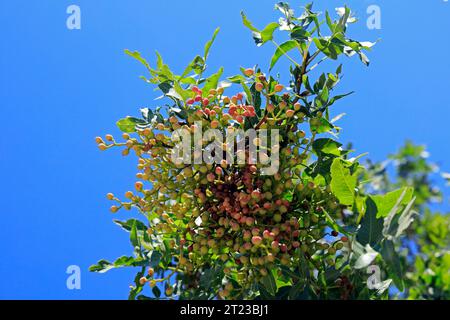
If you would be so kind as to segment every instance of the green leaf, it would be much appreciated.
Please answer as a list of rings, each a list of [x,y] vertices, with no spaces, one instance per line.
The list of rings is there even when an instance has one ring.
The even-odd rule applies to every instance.
[[[97,264],[89,266],[89,271],[93,272],[104,273],[114,268],[114,265],[110,262],[106,260],[103,259],[97,262]]]
[[[248,19],[243,11],[241,11],[241,15],[244,26],[245,26],[251,30],[252,31],[258,33],[260,32],[257,28],[253,26],[253,25]]]
[[[136,126],[139,125],[144,125],[148,123],[145,120],[139,119],[132,117],[125,117],[127,118],[120,119],[116,124],[121,131],[124,132],[129,133],[136,132]]]
[[[204,58],[198,55],[190,62],[190,63],[183,73],[180,77],[179,80],[183,79],[192,71],[194,71],[197,75],[201,73],[204,69],[205,67],[205,62]]]
[[[312,145],[313,151],[319,156],[329,155],[340,156],[341,152],[339,148],[343,145],[342,144],[329,138],[322,138],[315,140]]]
[[[326,22],[331,32],[334,34],[335,26],[335,25],[332,20],[330,16],[328,11],[326,11],[325,14],[326,18]]]
[[[216,265],[216,266],[205,270],[201,276],[200,275],[200,279],[199,283],[201,287],[206,288],[210,288],[212,284],[218,281],[222,278],[223,274],[223,269],[219,266],[221,265]]]
[[[298,40],[296,41],[302,42],[306,41],[310,36],[311,35],[305,28],[297,26],[298,27],[293,28],[293,29],[290,35],[291,39]]]
[[[132,57],[141,63],[153,74],[156,71],[151,68],[149,63],[146,60],[146,59],[141,56],[140,52],[136,51],[133,52],[127,49],[125,49],[124,52],[128,55]]]
[[[160,69],[162,68],[164,64],[163,61],[162,57],[158,51],[156,51],[157,61],[157,68]]]
[[[97,262],[97,264],[89,267],[89,271],[93,272],[104,273],[112,269],[116,268],[125,267],[129,267],[144,266],[148,264],[146,260],[141,259],[137,259],[133,257],[127,256],[121,256],[112,263],[104,259]]]
[[[190,98],[191,97],[189,92],[186,90],[184,90],[178,82],[179,81],[174,81],[173,85],[173,89],[176,94],[178,100],[184,101]],[[168,91],[170,92],[166,95],[170,95],[171,91]]]
[[[391,241],[387,240],[383,242],[381,250],[381,255],[383,259],[386,263],[389,274],[393,279],[395,284],[400,291],[404,290],[403,276],[403,272],[400,260],[398,254],[396,253],[394,243]]]
[[[262,45],[268,41],[272,40],[274,31],[279,27],[279,24],[275,22],[271,22],[273,23],[270,23],[262,30],[260,34],[261,36],[261,41],[260,45]]]
[[[377,218],[377,210],[376,206],[374,202],[369,195],[366,200],[366,211],[361,223],[360,229],[358,230],[356,238],[358,242],[364,246],[368,244],[373,248],[382,240],[383,236],[383,219]]]
[[[328,212],[324,210],[323,213],[324,211],[325,218],[327,222],[327,224],[331,229],[339,231],[340,233],[348,235],[348,232],[333,219],[334,218],[330,216]]]
[[[337,95],[331,98],[328,103],[327,105],[330,106],[332,105],[337,101],[354,93],[354,91],[350,92],[349,92],[345,94],[339,95]]]
[[[409,226],[414,220],[414,218],[417,214],[415,211],[411,210],[416,198],[414,197],[406,206],[401,215],[397,215],[397,209],[399,205],[403,198],[403,196],[406,192],[406,189],[401,196],[394,207],[386,218],[384,222],[383,232],[384,236],[390,240],[400,237],[402,234]]]
[[[327,87],[325,86],[318,94],[314,101],[314,103],[318,110],[319,109],[323,109],[327,104],[329,96],[329,91]]]
[[[334,282],[341,276],[341,271],[337,269],[333,266],[334,267],[330,267],[325,270],[325,279],[327,283]]]
[[[279,3],[275,4],[275,9],[278,10],[289,19],[292,19],[294,15],[294,13],[293,9],[291,9],[288,3],[282,2],[277,2]]]
[[[380,295],[384,293],[390,286],[392,282],[392,279],[388,279],[380,283],[377,287],[377,294]]]
[[[272,57],[269,70],[271,70],[275,65],[280,58],[280,57],[284,55],[288,52],[293,49],[297,46],[297,42],[294,40],[288,40],[280,45],[276,50],[273,56]]]
[[[149,260],[149,266],[154,268],[158,267],[159,264],[162,258],[162,254],[158,251],[155,250],[148,252],[147,256]]]
[[[371,197],[375,203],[377,207],[378,212],[377,214],[377,218],[382,217],[387,217],[396,204],[398,200],[402,195],[405,192],[399,204],[401,205],[405,205],[409,203],[413,195],[413,188],[409,187],[405,187],[388,193],[384,195],[375,195]]]
[[[399,216],[398,223],[397,231],[394,237],[398,238],[409,226],[414,220],[418,213],[412,210],[411,211],[412,206],[414,203],[416,198],[414,197],[407,206],[404,210],[400,217]]]
[[[275,296],[277,289],[277,287],[276,282],[272,273],[270,271],[266,276],[262,277],[260,281],[263,286],[268,293],[273,296]]]
[[[241,75],[236,75],[234,76],[228,77],[228,80],[233,83],[240,84],[242,87],[248,98],[250,103],[253,103],[252,98],[252,93],[246,82],[247,81],[245,77]]]
[[[253,37],[257,45],[260,46],[269,41],[273,39],[273,34],[275,30],[279,27],[279,24],[275,22],[269,23],[263,30],[259,30],[255,27],[253,25],[248,19],[243,11],[241,13],[242,20],[244,25],[252,31]]]
[[[305,86],[305,87],[309,92],[314,93],[315,93],[315,89],[311,86],[309,79],[309,78],[306,74],[302,76],[302,82]]]
[[[207,77],[206,82],[203,88],[203,93],[204,91],[206,95],[210,91],[208,90],[217,88],[221,76],[222,76],[224,69],[225,68],[221,67],[218,72],[212,75],[208,78]]]
[[[339,29],[345,31],[345,27],[349,18],[350,18],[351,12],[350,7],[349,9],[346,5],[344,8],[344,10],[345,10],[343,15],[341,17],[338,23]]]
[[[137,230],[137,225],[136,221],[134,221],[132,227],[132,228],[130,232],[130,241],[133,247],[137,247],[139,246],[139,242]]]
[[[138,294],[143,291],[143,287],[140,283],[140,278],[144,276],[145,270],[145,268],[142,268],[140,272],[137,273],[134,279],[135,285],[130,287],[130,290],[128,298],[130,300],[135,300]]]
[[[335,158],[331,166],[331,176],[332,178],[331,183],[331,187],[332,191],[342,204],[347,205],[352,205],[354,201],[356,184],[357,184],[357,178],[356,174],[351,175],[349,169],[345,167],[340,158]]]
[[[322,133],[330,132],[334,127],[328,120],[324,118],[320,118],[318,124],[312,124],[310,125],[311,131],[319,134]]]
[[[209,54],[210,49],[216,38],[218,33],[219,33],[220,29],[221,28],[216,28],[211,39],[206,43],[204,51],[204,60],[206,60]]]
[[[261,93],[256,90],[256,83],[253,83],[250,89],[250,97],[248,97],[248,102],[249,104],[254,106],[257,116],[259,119],[262,115],[261,102],[262,104]]]
[[[368,267],[375,259],[378,255],[379,253],[371,248],[368,244],[365,247],[365,253],[364,253],[358,257],[355,263],[354,268],[356,269],[360,269]]]
[[[160,298],[161,294],[161,290],[156,286],[152,288],[152,292],[156,298]]]
[[[320,51],[328,57],[334,60],[336,60],[338,56],[338,54],[340,50],[338,50],[337,46],[329,41],[322,38],[315,38],[313,39],[314,43]]]
[[[296,300],[303,292],[305,288],[305,282],[300,280],[292,286],[291,290],[289,292],[289,299],[294,300]]]
[[[147,229],[147,226],[142,222],[138,220],[134,219],[130,219],[126,221],[114,220],[113,221],[113,222],[121,227],[125,230],[129,232],[132,230],[134,224],[135,225],[136,225],[137,230],[144,231],[148,230]]]
[[[362,52],[358,52],[358,56],[359,55],[361,61],[367,66],[371,65],[370,64],[370,61],[367,56],[363,53]]]

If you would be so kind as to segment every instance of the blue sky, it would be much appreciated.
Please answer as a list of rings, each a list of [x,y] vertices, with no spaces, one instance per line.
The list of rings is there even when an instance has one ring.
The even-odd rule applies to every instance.
[[[87,267],[101,258],[112,259],[131,252],[127,234],[112,223],[113,216],[108,212],[109,202],[104,198],[107,192],[122,194],[134,184],[135,162],[132,158],[122,158],[118,150],[105,153],[97,151],[93,138],[104,133],[119,134],[114,122],[125,115],[137,115],[140,107],[157,105],[155,92],[137,77],[145,72],[140,65],[122,53],[124,48],[138,50],[152,60],[157,49],[174,71],[180,71],[202,48],[218,25],[222,29],[212,50],[209,64],[213,71],[224,65],[227,76],[236,74],[239,66],[267,65],[273,50],[270,46],[257,48],[240,20],[240,10],[244,9],[255,25],[261,27],[279,17],[273,10],[274,1],[203,0],[199,1],[94,0],[1,0],[0,5],[0,114],[2,121],[0,138],[1,218],[0,247],[0,299],[124,299],[135,270],[117,270],[101,275],[88,273]],[[330,9],[347,4],[355,10],[361,22],[352,26],[351,37],[361,40],[382,40],[370,54],[372,64],[368,69],[356,60],[345,60],[342,92],[353,90],[357,93],[334,106],[334,114],[348,113],[340,123],[344,130],[340,137],[342,142],[353,141],[358,153],[369,152],[372,159],[380,160],[396,150],[407,137],[418,143],[426,143],[434,161],[450,172],[449,130],[450,104],[448,73],[450,69],[449,53],[450,49],[450,3],[440,0],[394,1],[366,0],[330,1],[315,1],[320,9]],[[366,8],[372,4],[380,5],[382,15],[382,30],[369,30],[366,26]],[[66,9],[71,3],[81,7],[81,30],[68,30],[66,26]],[[66,267],[78,264],[81,268],[81,290],[67,290],[66,285]],[[292,5],[297,8],[306,1],[291,1]],[[133,215],[121,213],[117,218],[126,218]],[[282,70],[288,63],[282,62],[277,70]]]

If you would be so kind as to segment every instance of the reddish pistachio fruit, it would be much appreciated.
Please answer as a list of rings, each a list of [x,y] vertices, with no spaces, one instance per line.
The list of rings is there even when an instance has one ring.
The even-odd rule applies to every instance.
[[[253,75],[254,74],[254,70],[250,68],[246,69],[244,72],[245,76],[249,77]]]
[[[281,84],[277,84],[276,86],[275,84],[274,91],[277,92],[281,92],[284,88],[285,87]]]
[[[142,277],[139,279],[139,283],[142,285],[143,285],[147,282],[147,278],[146,277]]]
[[[138,191],[142,190],[143,186],[143,183],[141,181],[137,181],[135,184],[136,191],[137,189]]]
[[[262,242],[262,238],[259,236],[253,236],[252,239],[252,243],[257,246],[259,246]]]
[[[261,83],[256,83],[255,86],[255,90],[259,92],[260,92],[264,89],[264,85]]]

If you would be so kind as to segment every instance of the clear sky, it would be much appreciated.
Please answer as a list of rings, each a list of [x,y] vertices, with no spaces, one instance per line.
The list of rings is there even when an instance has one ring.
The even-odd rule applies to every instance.
[[[152,61],[157,49],[174,71],[180,71],[202,48],[218,25],[222,29],[211,53],[209,64],[214,71],[223,64],[227,75],[237,74],[239,66],[249,67],[257,63],[265,68],[273,51],[272,47],[257,48],[240,20],[240,10],[244,9],[255,25],[261,27],[279,17],[273,10],[274,1],[212,0],[190,1],[106,0],[0,0],[0,115],[1,123],[0,146],[0,255],[0,298],[53,299],[125,299],[135,270],[114,270],[104,274],[89,274],[87,267],[101,258],[111,259],[132,253],[127,234],[113,224],[105,194],[111,192],[121,195],[134,184],[135,158],[121,158],[119,150],[103,153],[97,150],[93,137],[106,133],[119,134],[114,122],[125,115],[137,115],[140,107],[157,105],[156,92],[137,77],[145,72],[143,67],[122,53],[124,48],[139,50]],[[342,92],[354,90],[356,94],[335,105],[333,113],[348,113],[340,123],[344,130],[339,139],[343,142],[353,141],[359,153],[368,151],[373,159],[380,160],[396,150],[408,138],[428,145],[432,160],[449,172],[450,68],[450,3],[443,0],[346,0],[315,1],[318,8],[333,11],[335,7],[347,4],[355,10],[361,22],[351,27],[353,38],[360,40],[382,40],[370,54],[372,64],[368,69],[356,60],[345,60]],[[381,30],[370,30],[366,27],[367,7],[373,4],[380,5],[382,16]],[[81,290],[68,290],[66,286],[66,267],[77,264],[81,269]],[[73,3],[81,7],[81,30],[70,30],[66,27],[67,7]],[[297,9],[307,2],[294,0],[290,4]],[[116,218],[127,218],[134,215],[121,213]],[[279,63],[278,71],[288,64]]]

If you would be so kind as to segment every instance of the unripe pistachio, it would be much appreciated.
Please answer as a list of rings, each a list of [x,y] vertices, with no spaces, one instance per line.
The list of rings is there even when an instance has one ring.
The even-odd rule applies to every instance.
[[[171,296],[173,293],[173,288],[170,286],[166,288],[165,292],[166,296]]]
[[[308,252],[309,248],[307,244],[303,243],[300,248],[301,248],[301,251],[305,253]]]
[[[330,257],[326,259],[326,263],[330,266],[336,265],[335,264],[335,260],[332,258]]]
[[[206,246],[202,246],[200,249],[200,253],[203,255],[206,255],[208,252],[208,248]]]

